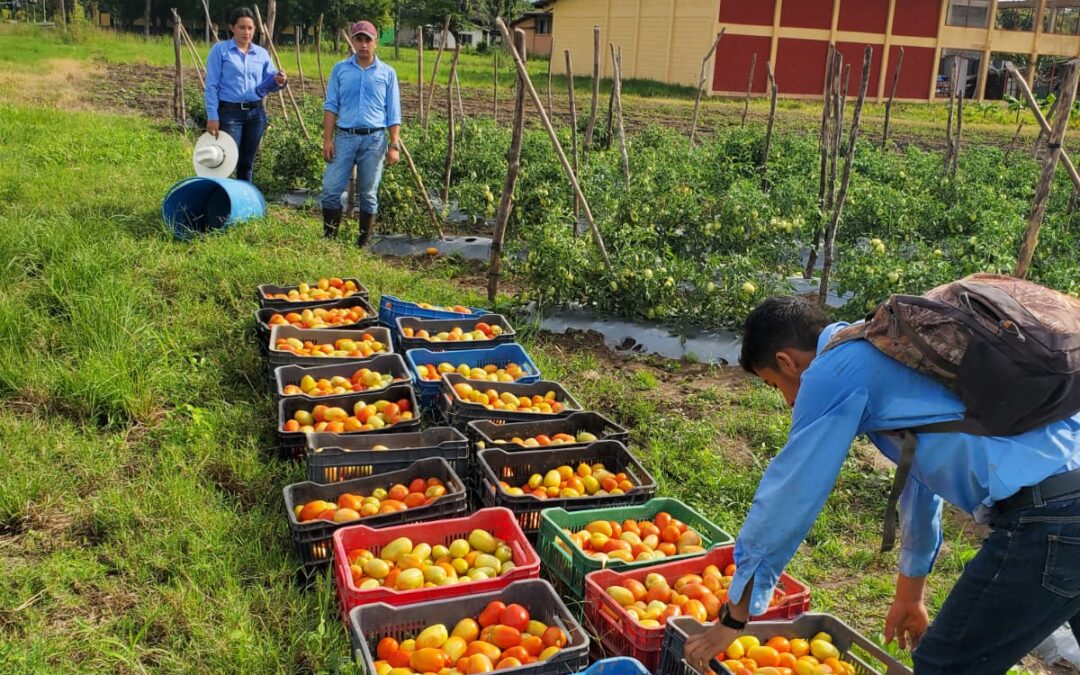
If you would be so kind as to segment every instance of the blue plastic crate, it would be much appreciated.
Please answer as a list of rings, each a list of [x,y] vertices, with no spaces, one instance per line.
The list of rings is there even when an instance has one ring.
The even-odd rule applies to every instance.
[[[580,675],[649,675],[649,673],[641,663],[635,659],[626,657],[617,657],[601,660],[596,662],[584,671],[580,671]]]
[[[389,329],[396,335],[397,329],[396,318],[405,316],[432,319],[472,318],[491,313],[487,310],[469,307],[470,314],[441,310],[421,308],[417,303],[400,299],[390,295],[382,295],[379,302],[379,319],[381,324]]]
[[[482,367],[491,363],[501,368],[510,363],[516,363],[530,373],[514,382],[529,384],[540,380],[540,371],[528,354],[521,346],[515,343],[509,343],[486,349],[458,350],[450,352],[412,349],[406,352],[406,359],[419,395],[421,405],[426,409],[432,409],[443,385],[441,380],[428,381],[420,378],[417,366],[448,362],[456,366],[463,363],[473,367]]]

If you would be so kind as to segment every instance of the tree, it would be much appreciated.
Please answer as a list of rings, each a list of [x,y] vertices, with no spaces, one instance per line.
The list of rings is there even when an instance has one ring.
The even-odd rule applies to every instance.
[[[517,18],[523,13],[533,8],[533,3],[526,0],[469,0],[469,12],[471,17],[481,22],[484,27],[494,35],[498,35],[498,29],[496,25],[496,20],[501,17],[508,23]]]

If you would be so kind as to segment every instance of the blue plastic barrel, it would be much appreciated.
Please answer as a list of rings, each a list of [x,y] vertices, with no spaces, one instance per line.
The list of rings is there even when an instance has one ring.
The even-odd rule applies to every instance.
[[[190,177],[175,184],[167,193],[162,204],[162,218],[178,239],[186,240],[197,234],[223,229],[235,224],[263,216],[266,208],[266,201],[259,189],[249,182],[226,178],[206,177]]]

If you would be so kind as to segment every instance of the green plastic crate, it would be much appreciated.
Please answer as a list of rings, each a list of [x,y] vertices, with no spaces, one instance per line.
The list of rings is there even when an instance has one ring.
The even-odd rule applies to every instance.
[[[538,548],[543,565],[576,598],[584,598],[584,581],[587,574],[600,569],[631,570],[701,555],[703,553],[692,553],[670,556],[656,560],[627,563],[620,560],[602,561],[588,557],[562,530],[577,532],[594,520],[612,520],[620,523],[627,519],[650,520],[664,510],[700,534],[706,550],[733,543],[734,539],[691,507],[674,498],[655,498],[641,505],[606,508],[569,512],[561,508],[544,509],[541,514]],[[559,542],[563,543],[571,552],[560,546]]]

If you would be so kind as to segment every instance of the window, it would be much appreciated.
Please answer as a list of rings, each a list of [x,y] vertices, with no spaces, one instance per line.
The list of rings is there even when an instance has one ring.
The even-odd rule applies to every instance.
[[[1043,28],[1044,32],[1067,35],[1077,35],[1080,31],[1080,2],[1069,6],[1063,6],[1064,2],[1055,6],[1048,6],[1045,11]]]
[[[1034,30],[1035,19],[1037,12],[1037,0],[1000,0],[995,20],[996,29],[1029,32]]]
[[[550,17],[545,16],[543,17],[536,17],[534,20],[534,30],[535,34],[551,34],[551,21]]]
[[[474,37],[472,33],[464,32],[459,34],[459,39],[462,45],[472,45]]]
[[[952,26],[979,28],[985,28],[988,24],[989,4],[990,0],[950,0],[947,18],[947,23]]]

